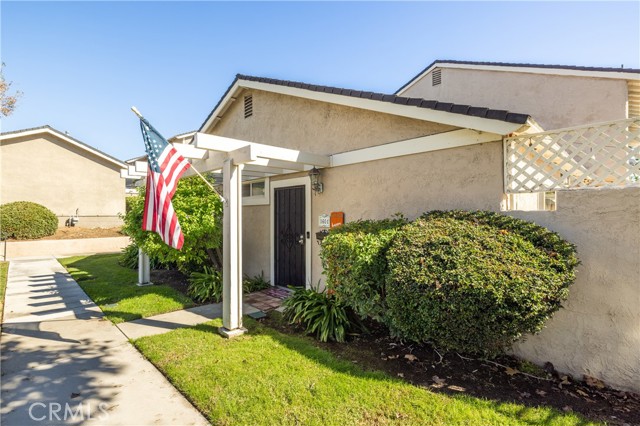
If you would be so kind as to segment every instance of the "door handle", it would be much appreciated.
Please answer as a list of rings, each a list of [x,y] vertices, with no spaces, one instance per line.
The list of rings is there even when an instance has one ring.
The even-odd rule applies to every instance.
[[[298,244],[303,245],[304,245],[305,241],[304,241],[305,239],[304,234],[300,234],[298,237]]]

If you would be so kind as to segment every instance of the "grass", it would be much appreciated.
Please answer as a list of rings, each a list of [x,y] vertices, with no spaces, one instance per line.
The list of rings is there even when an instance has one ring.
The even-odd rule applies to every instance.
[[[180,391],[189,398],[214,425],[455,425],[586,425],[593,424],[572,413],[564,413],[548,408],[533,408],[511,403],[501,403],[465,396],[455,397],[434,393],[376,371],[365,371],[351,362],[339,359],[326,350],[316,347],[311,339],[283,334],[247,318],[245,322],[251,333],[231,340],[221,338],[216,331],[221,322],[217,320],[191,328],[176,330],[165,334],[141,338],[134,342],[140,351],[164,373]]]
[[[117,263],[119,254],[82,256],[59,259],[61,263],[87,294],[102,310],[107,317],[114,323],[118,323],[191,307],[195,304],[191,299],[173,288],[163,285],[157,285],[142,287],[137,287],[137,271],[122,267]]]
[[[4,301],[7,282],[7,279],[9,262],[4,261],[0,263],[0,324],[2,321],[3,317]]]

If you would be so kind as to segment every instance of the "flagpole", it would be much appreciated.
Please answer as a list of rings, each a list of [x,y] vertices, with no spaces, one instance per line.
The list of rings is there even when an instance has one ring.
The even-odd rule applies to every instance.
[[[191,168],[211,189],[214,192],[218,195],[223,203],[226,201],[223,197],[207,179],[191,164]],[[131,109],[134,113],[137,116],[141,119],[143,119],[143,116],[135,106],[132,106]]]

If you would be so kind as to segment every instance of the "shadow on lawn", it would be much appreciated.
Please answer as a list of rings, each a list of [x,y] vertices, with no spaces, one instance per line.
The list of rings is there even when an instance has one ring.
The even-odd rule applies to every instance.
[[[332,353],[327,350],[315,346],[312,339],[288,335],[261,324],[250,318],[244,318],[245,325],[250,329],[249,336],[267,336],[285,347],[298,353],[303,356],[336,372],[370,380],[389,380],[396,383],[409,384],[405,381],[390,376],[384,372],[376,370],[364,370],[359,366],[347,361],[336,358]],[[547,414],[534,413],[535,408],[523,406],[515,410],[511,404],[504,402],[477,398],[470,396],[445,394],[449,398],[453,398],[471,406],[471,408],[486,408],[494,411],[508,418],[530,425],[555,425],[560,423],[565,415],[555,409],[551,409]],[[218,334],[217,327],[210,324],[202,324],[193,328],[204,332]],[[571,424],[578,426],[594,424],[594,422],[580,418]],[[434,392],[431,390],[424,389],[424,392]],[[537,417],[538,419],[530,420]]]

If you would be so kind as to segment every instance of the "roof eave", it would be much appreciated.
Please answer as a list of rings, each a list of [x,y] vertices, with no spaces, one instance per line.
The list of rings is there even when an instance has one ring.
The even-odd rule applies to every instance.
[[[244,89],[252,89],[292,96],[357,108],[426,121],[435,122],[462,128],[466,128],[503,135],[516,132],[525,125],[521,122],[509,122],[501,120],[467,115],[414,106],[381,101],[372,99],[355,97],[332,93],[310,90],[293,86],[286,86],[236,78],[223,97],[198,131],[204,132],[212,127],[222,116],[230,102],[234,101],[240,91]]]

